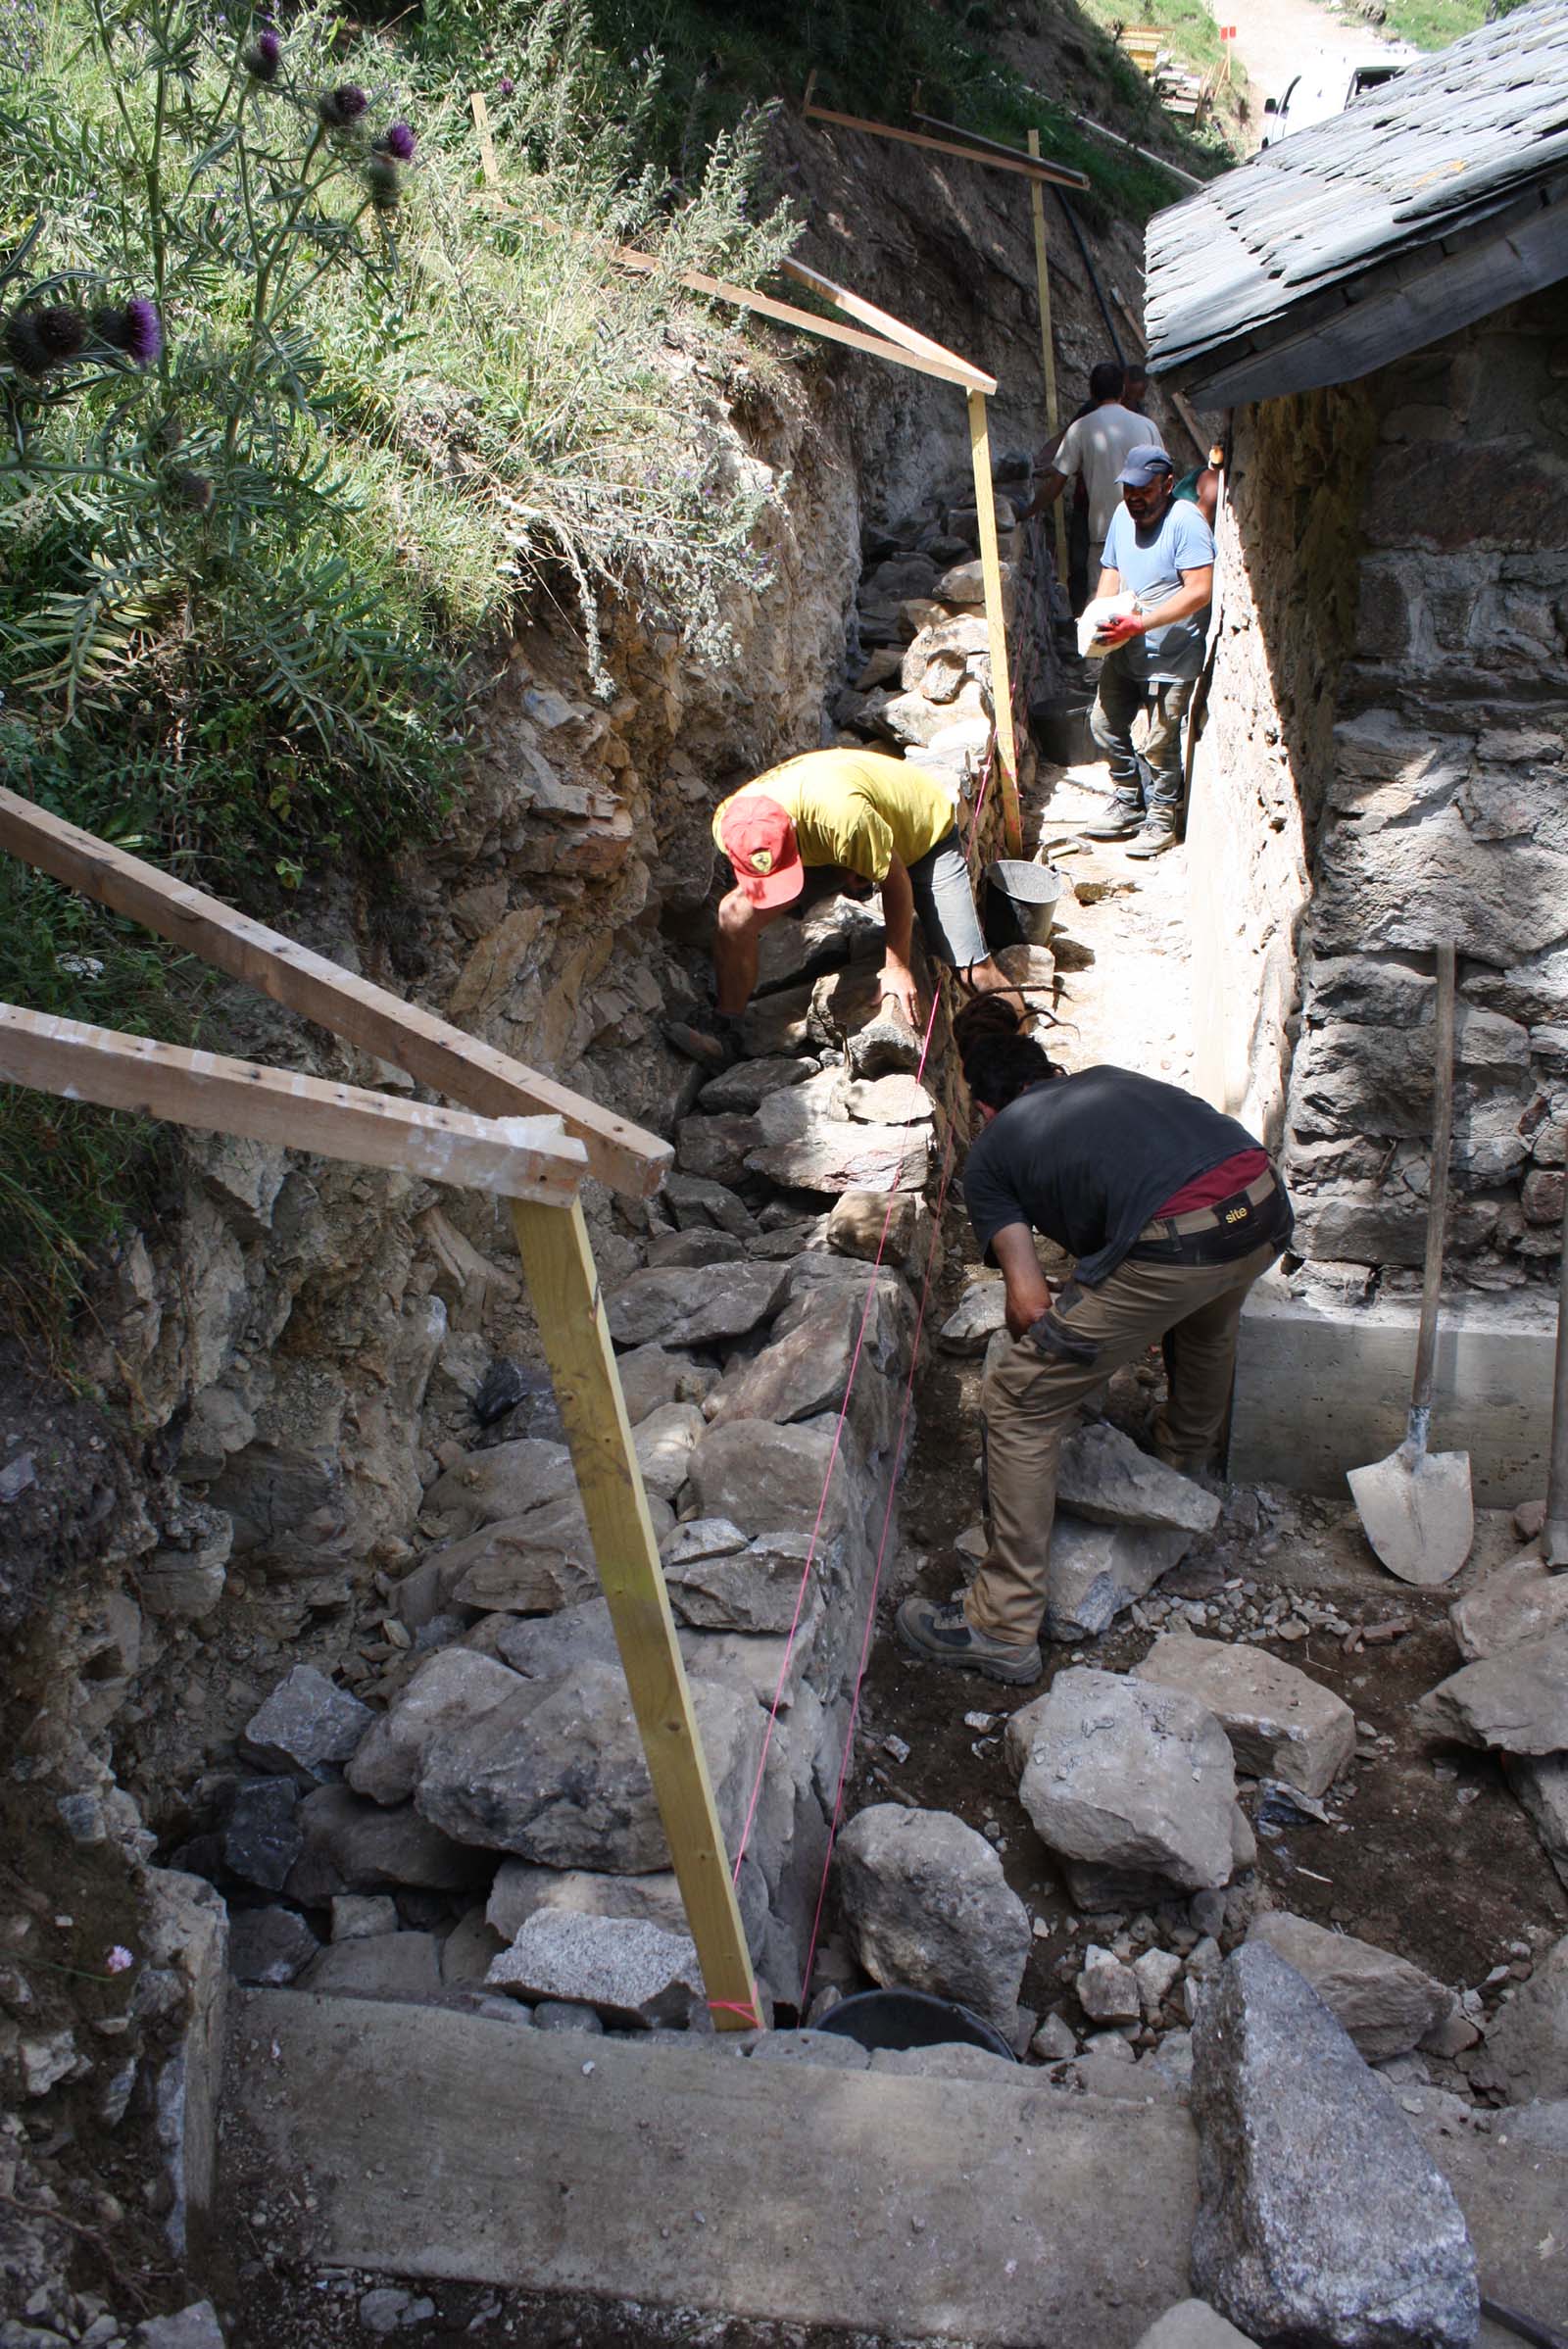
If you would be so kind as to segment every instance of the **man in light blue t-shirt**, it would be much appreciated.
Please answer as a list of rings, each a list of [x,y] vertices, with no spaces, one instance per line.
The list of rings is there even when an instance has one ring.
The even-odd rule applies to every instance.
[[[1174,498],[1174,465],[1164,449],[1151,443],[1131,450],[1118,477],[1124,493],[1106,533],[1097,597],[1109,597],[1130,590],[1138,597],[1138,612],[1102,629],[1097,642],[1113,648],[1102,661],[1090,730],[1108,762],[1117,798],[1106,820],[1084,828],[1090,839],[1129,841],[1130,856],[1154,856],[1174,845],[1181,791],[1180,729],[1202,661],[1215,555],[1214,535],[1197,508]],[[1132,721],[1147,706],[1151,716],[1140,759],[1131,742]]]

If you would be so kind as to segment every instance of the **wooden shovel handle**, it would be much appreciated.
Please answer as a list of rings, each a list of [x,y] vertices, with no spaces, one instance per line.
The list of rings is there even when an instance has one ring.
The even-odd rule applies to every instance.
[[[1452,939],[1438,943],[1436,950],[1437,992],[1433,1043],[1434,1115],[1424,1278],[1411,1403],[1412,1417],[1430,1409],[1434,1384],[1437,1327],[1443,1278],[1454,1087],[1455,987],[1455,948]]]

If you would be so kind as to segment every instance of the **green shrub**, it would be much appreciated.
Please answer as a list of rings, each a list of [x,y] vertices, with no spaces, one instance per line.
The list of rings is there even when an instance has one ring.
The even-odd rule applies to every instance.
[[[681,184],[652,162],[653,63],[627,75],[594,48],[580,0],[457,14],[348,45],[338,17],[309,6],[280,34],[261,21],[237,29],[195,0],[60,0],[47,15],[0,2],[0,774],[76,822],[116,832],[221,893],[264,904],[328,862],[377,857],[435,830],[461,782],[465,728],[517,602],[544,585],[575,609],[597,672],[600,599],[626,593],[707,652],[720,639],[725,597],[756,584],[755,521],[778,484],[732,467],[706,367],[739,338],[676,282],[692,265],[750,277],[771,267],[795,231],[750,211],[763,122],[745,115]],[[57,950],[83,919],[53,887],[8,872],[0,996],[172,1033],[182,1026],[157,947],[118,979],[128,942],[110,924],[89,955]],[[81,1138],[109,1123],[10,1096],[0,1110],[0,1248],[23,1251],[53,1227],[66,1251],[101,1237],[121,1187]],[[483,188],[467,92],[488,77],[499,184]],[[652,274],[625,273],[612,255],[621,240],[655,251]],[[473,48],[481,24],[510,66],[494,77]],[[47,1124],[48,1209],[36,1207]]]

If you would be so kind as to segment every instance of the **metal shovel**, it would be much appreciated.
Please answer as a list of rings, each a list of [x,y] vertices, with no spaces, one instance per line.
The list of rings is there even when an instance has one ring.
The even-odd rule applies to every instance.
[[[1379,1462],[1348,1471],[1348,1481],[1367,1537],[1378,1557],[1393,1574],[1412,1585],[1433,1586],[1447,1582],[1461,1568],[1473,1544],[1474,1524],[1469,1458],[1466,1452],[1428,1453],[1427,1446],[1434,1382],[1438,1317],[1442,1283],[1453,1101],[1455,951],[1451,939],[1437,947],[1437,998],[1434,1031],[1434,1122],[1424,1277],[1411,1402],[1405,1439],[1397,1450]]]

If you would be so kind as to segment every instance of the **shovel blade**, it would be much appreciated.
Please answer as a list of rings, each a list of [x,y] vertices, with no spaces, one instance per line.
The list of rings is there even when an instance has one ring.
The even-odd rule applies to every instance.
[[[1448,1582],[1464,1564],[1474,1541],[1474,1518],[1469,1460],[1467,1452],[1422,1453],[1412,1459],[1403,1447],[1384,1459],[1348,1472],[1348,1481],[1367,1538],[1383,1565],[1407,1584],[1429,1588]]]

